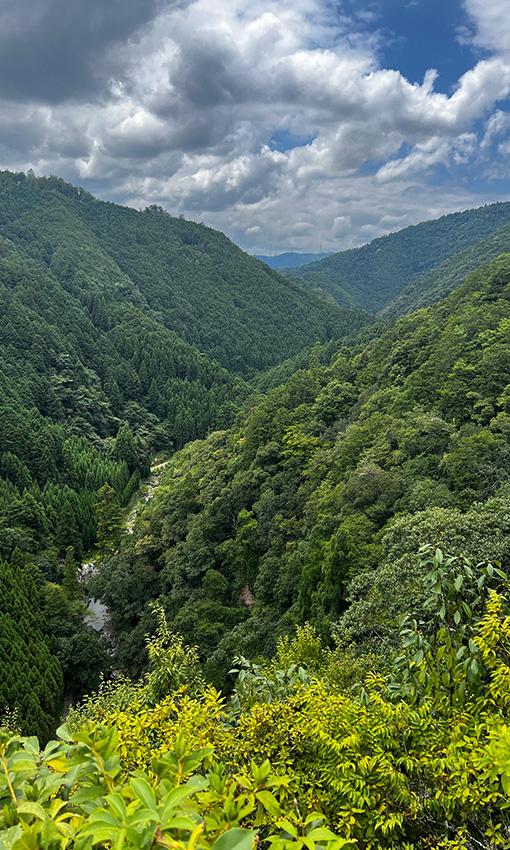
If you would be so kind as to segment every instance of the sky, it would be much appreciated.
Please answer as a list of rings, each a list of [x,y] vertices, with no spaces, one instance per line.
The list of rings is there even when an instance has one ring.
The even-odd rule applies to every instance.
[[[0,9],[0,169],[56,174],[104,199],[140,208],[153,204],[221,230],[247,251],[267,254],[288,251],[337,251],[363,244],[376,237],[443,214],[510,198],[510,0],[3,0]]]

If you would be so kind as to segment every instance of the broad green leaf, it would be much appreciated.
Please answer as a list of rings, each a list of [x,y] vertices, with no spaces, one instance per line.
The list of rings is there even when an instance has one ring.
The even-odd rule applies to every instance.
[[[40,804],[36,802],[25,801],[18,803],[17,808],[18,813],[25,815],[30,815],[41,820],[46,820],[47,815],[44,809]]]
[[[270,814],[274,816],[278,816],[281,814],[281,810],[277,800],[275,796],[269,791],[265,790],[261,790],[255,794],[256,798],[261,802],[264,807]]]
[[[35,760],[24,753],[20,753],[15,755],[9,762],[9,771],[14,773],[30,771],[29,772],[35,771],[36,767]]]
[[[305,822],[305,826],[315,821],[322,821],[326,818],[321,813],[317,812],[313,812],[309,813],[305,819],[304,824]]]
[[[56,735],[64,741],[71,743],[75,740],[68,724],[64,722],[56,731]]]
[[[40,748],[40,744],[38,738],[34,736],[31,736],[26,739],[24,743],[25,750],[34,756],[39,757]]]
[[[40,850],[40,844],[37,831],[32,829],[22,833],[18,839],[12,844],[12,850]]]
[[[131,827],[139,823],[148,822],[159,823],[160,819],[158,815],[154,810],[144,808],[136,811],[134,814],[127,816],[126,821],[126,826]]]
[[[281,830],[295,838],[297,838],[297,831],[296,827],[287,820],[280,820],[276,823]]]
[[[194,793],[195,789],[186,785],[180,786],[173,789],[165,796],[161,802],[164,813],[171,808],[176,808],[185,800],[189,798]]]
[[[121,850],[122,847],[124,847],[126,835],[126,829],[124,828],[119,831],[114,844],[114,850]]]
[[[125,821],[127,814],[127,808],[124,799],[118,794],[110,794],[105,800],[118,818],[122,821]]]
[[[22,834],[22,830],[20,826],[16,825],[0,832],[0,850],[10,850],[16,841]]]
[[[248,830],[240,828],[234,828],[222,834],[213,844],[213,850],[252,850],[253,843],[256,833],[254,830]]]
[[[324,841],[335,840],[337,837],[332,831],[324,827],[319,827],[312,830],[306,837],[314,841]]]
[[[176,816],[172,817],[168,820],[165,820],[162,824],[162,829],[166,830],[173,829],[180,829],[192,831],[196,828],[196,823],[189,818],[182,814],[177,814]]]
[[[108,812],[105,809],[101,808],[93,811],[90,816],[89,824],[93,825],[96,824],[101,823],[104,825],[117,826],[117,822],[115,818]]]
[[[155,810],[156,808],[156,800],[154,792],[148,781],[142,777],[138,777],[131,780],[130,784],[135,794],[143,803],[147,808]]]

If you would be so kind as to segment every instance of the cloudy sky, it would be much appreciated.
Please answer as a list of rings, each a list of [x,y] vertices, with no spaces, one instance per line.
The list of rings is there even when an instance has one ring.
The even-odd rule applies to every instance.
[[[64,0],[3,0],[0,9],[0,167],[61,176],[103,198],[138,207],[154,203],[222,230],[248,251],[259,252],[341,250],[425,219],[510,197],[510,0]]]

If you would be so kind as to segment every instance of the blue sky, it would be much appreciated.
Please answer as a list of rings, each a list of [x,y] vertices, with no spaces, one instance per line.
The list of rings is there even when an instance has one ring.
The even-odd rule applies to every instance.
[[[461,44],[458,37],[458,29],[469,27],[469,20],[462,3],[451,0],[389,0],[377,5],[379,15],[378,24],[386,38],[380,52],[381,64],[386,67],[398,69],[410,82],[421,83],[427,70],[432,67],[437,69],[438,77],[435,86],[436,90],[448,94],[452,93],[462,75],[475,64],[476,57],[471,44]]]
[[[0,167],[58,174],[104,198],[139,207],[154,203],[222,230],[247,250],[260,253],[287,251],[343,250],[405,226],[457,210],[508,199],[510,192],[510,0],[153,0],[123,0],[123,15],[119,17],[115,0],[5,0],[0,11]]]

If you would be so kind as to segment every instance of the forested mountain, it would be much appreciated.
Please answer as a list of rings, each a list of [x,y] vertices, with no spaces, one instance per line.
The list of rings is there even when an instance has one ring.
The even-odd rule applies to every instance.
[[[125,504],[152,449],[176,448],[214,428],[227,426],[250,389],[231,372],[254,372],[258,365],[274,363],[300,350],[304,341],[326,340],[329,333],[342,334],[372,321],[369,316],[345,310],[328,309],[242,253],[220,234],[153,210],[141,213],[100,202],[55,178],[46,180],[5,173],[0,178],[0,379],[2,383],[2,408],[0,420],[0,556],[9,557],[15,546],[32,555],[54,545],[62,555],[71,543],[79,553],[90,546],[95,534],[94,500],[97,489],[107,480]],[[122,425],[134,445],[119,447],[114,441]],[[230,367],[227,372],[202,349],[214,349]],[[201,346],[200,351],[167,326],[171,323]],[[136,279],[129,278],[112,257],[112,253]]]
[[[506,224],[474,245],[448,259],[421,277],[417,278],[379,312],[379,317],[401,316],[430,305],[444,298],[463,282],[469,274],[485,263],[510,250],[510,224]]]
[[[2,199],[6,235],[0,240],[0,382],[0,844],[10,850],[26,847],[192,846],[200,850],[252,850],[255,836],[279,850],[362,848],[495,847],[508,832],[510,629],[507,600],[510,551],[510,255],[502,255],[473,272],[444,301],[389,323],[334,307],[330,319],[342,339],[314,336],[329,308],[270,274],[254,259],[268,292],[287,299],[289,314],[312,304],[309,348],[281,347],[274,321],[261,360],[273,366],[257,373],[252,359],[237,360],[225,328],[256,334],[221,297],[230,319],[206,326],[200,346],[199,300],[175,295],[186,279],[165,277],[162,242],[192,231],[206,242],[180,242],[196,264],[221,263],[221,236],[173,218],[156,209],[138,213],[95,201],[63,183],[8,175]],[[109,608],[114,652],[87,623],[78,562],[95,547],[98,571],[88,586]],[[137,519],[126,534],[124,512],[156,447],[170,456],[151,502],[140,497]],[[55,731],[64,698],[89,693],[113,666],[117,675],[71,711],[67,725],[42,753],[35,738],[11,737],[4,729],[38,733],[45,742]],[[504,228],[463,253],[465,266],[489,255],[506,238]],[[461,272],[453,262],[434,285],[442,293]],[[5,198],[20,188],[17,220],[8,222]],[[209,272],[197,273],[197,290],[206,298]],[[232,372],[211,356],[231,357]],[[260,300],[256,324],[269,312]]]
[[[272,256],[264,255],[254,255],[258,259],[262,261],[274,269],[285,269],[314,262],[328,256],[328,253],[308,253],[286,252],[281,254]]]
[[[373,313],[383,312],[395,299],[395,306],[389,307],[389,315],[400,315],[422,306],[426,306],[446,295],[481,263],[509,250],[510,246],[504,226],[510,221],[510,202],[490,205],[424,222],[378,239],[362,247],[332,254],[317,262],[289,270],[287,274],[307,288],[332,297],[340,304],[363,309]],[[440,265],[459,254],[459,261],[452,260],[453,265]],[[470,255],[460,253],[473,246],[477,246]],[[494,241],[482,241],[494,233]],[[427,273],[437,269],[430,278]],[[404,300],[397,300],[401,292]]]
[[[75,298],[94,297],[96,314],[105,309],[105,304],[133,306],[232,372],[252,375],[319,341],[337,338],[368,321],[363,315],[334,310],[242,251],[222,234],[202,225],[171,216],[158,207],[150,207],[142,212],[101,201],[55,177],[37,179],[3,171],[0,175],[0,234],[11,242],[24,257],[29,257],[48,272]]]
[[[106,659],[98,638],[83,622],[81,603],[71,586],[80,560],[98,541],[98,491],[103,491],[103,512],[121,510],[135,493],[155,450],[170,451],[231,423],[238,408],[253,392],[243,378],[298,353],[302,347],[343,335],[374,321],[364,313],[332,308],[249,257],[219,233],[153,209],[141,212],[101,202],[57,178],[41,179],[4,171],[0,176],[0,551],[6,577],[18,571],[20,596],[29,585],[34,636],[47,632],[40,642],[40,657],[57,652],[65,674],[66,687],[76,693],[89,686]],[[12,592],[0,582],[0,611],[4,617],[0,639],[10,646],[9,675],[22,681],[26,664],[26,620],[8,620]],[[17,700],[29,725],[41,714]],[[47,733],[56,717],[50,713],[39,727]],[[0,715],[7,702],[5,688],[0,691]],[[50,704],[59,705],[62,690]]]
[[[171,628],[198,645],[209,678],[220,685],[234,654],[271,655],[277,636],[308,620],[327,638],[332,632],[350,635],[355,654],[386,653],[395,642],[399,615],[420,610],[418,547],[443,540],[457,553],[509,562],[510,470],[510,319],[510,256],[504,256],[475,272],[446,301],[403,319],[367,344],[340,348],[324,367],[317,349],[308,364],[239,418],[233,428],[187,446],[171,463],[162,486],[123,547],[101,570],[96,587],[108,606],[120,645],[118,659],[134,673],[144,666],[143,636],[152,625],[151,602],[157,598],[164,606]]]

